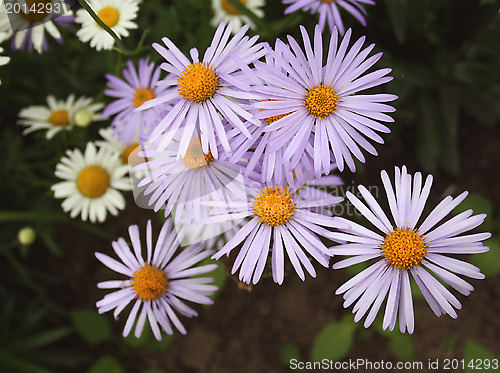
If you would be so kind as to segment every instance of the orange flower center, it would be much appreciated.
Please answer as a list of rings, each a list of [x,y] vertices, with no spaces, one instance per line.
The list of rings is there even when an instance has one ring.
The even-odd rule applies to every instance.
[[[139,151],[140,153],[141,149],[138,144],[139,143],[132,143],[132,144],[124,148],[121,155],[121,159],[123,164],[130,164],[131,166],[135,166],[141,163],[143,163],[144,160],[145,159],[137,155]]]
[[[288,192],[287,187],[267,187],[262,189],[256,197],[253,203],[252,208],[254,212],[260,219],[262,223],[272,226],[275,226],[283,224],[287,222],[294,216],[295,204],[292,200],[292,194]]]
[[[199,169],[205,167],[211,163],[214,159],[210,151],[207,155],[203,151],[201,143],[199,138],[195,138],[197,139],[192,140],[189,145],[185,155],[182,160],[187,167],[193,169]]]
[[[56,126],[65,127],[70,125],[70,121],[69,114],[68,110],[62,109],[64,110],[59,110],[52,112],[48,119],[48,120],[52,125]]]
[[[137,89],[135,93],[134,101],[134,105],[137,107],[141,106],[144,102],[148,101],[155,98],[154,90],[145,88],[143,89]]]
[[[339,101],[335,91],[331,85],[326,85],[326,86],[322,83],[309,88],[305,98],[305,105],[308,110],[314,117],[322,119],[332,115],[336,109]]]
[[[38,22],[44,19],[50,12],[52,4],[51,5],[51,0],[25,0],[26,7],[21,5],[19,15],[23,18],[29,22]],[[50,2],[51,6],[47,6]],[[20,3],[17,0],[16,3]]]
[[[76,183],[77,183],[77,187],[81,194],[89,198],[97,198],[101,196],[106,192],[110,185],[110,177],[107,171],[101,167],[93,165],[95,166],[89,166],[84,168],[79,172]]]
[[[234,7],[228,0],[222,0],[222,2],[221,4],[223,9],[227,14],[234,15],[238,15],[240,14],[239,10]],[[246,0],[239,0],[240,3],[244,6],[246,6]]]
[[[165,294],[167,289],[168,281],[164,272],[157,268],[150,265],[145,265],[145,266],[136,271],[131,279],[133,283],[132,286],[138,298],[144,301],[151,301],[159,298]]]
[[[191,63],[181,74],[178,79],[178,93],[183,96],[184,99],[197,103],[201,103],[214,96],[218,87],[219,79],[214,69],[211,69],[208,63],[195,62],[197,63]]]
[[[110,6],[101,9],[97,14],[97,15],[103,23],[107,26],[111,28],[115,26],[118,23],[120,15],[119,11],[115,8]]]
[[[405,228],[397,228],[395,231],[388,233],[383,243],[380,247],[383,255],[389,265],[399,269],[409,269],[414,266],[418,266],[427,253],[424,236],[418,234],[416,230]]]

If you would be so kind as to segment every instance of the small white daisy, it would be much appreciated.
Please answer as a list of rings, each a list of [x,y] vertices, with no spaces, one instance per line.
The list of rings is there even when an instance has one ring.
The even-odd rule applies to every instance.
[[[138,27],[136,23],[132,22],[137,16],[139,8],[137,0],[88,0],[89,5],[92,9],[102,21],[102,22],[112,29],[119,38],[129,36],[129,29],[134,29]],[[85,9],[81,9],[76,12],[76,22],[82,24],[81,28],[77,33],[78,38],[83,42],[90,42],[90,46],[99,50],[109,50],[113,48],[115,41],[109,33],[99,26]]]
[[[228,0],[212,0],[212,7],[214,12],[214,16],[211,21],[211,25],[215,27],[219,25],[220,22],[224,21],[228,22],[232,21],[232,33],[234,34],[240,30],[243,24],[249,24],[250,28],[255,28],[255,25],[250,18],[245,15],[240,13]],[[265,0],[239,0],[243,5],[259,18],[263,18],[264,13],[260,8],[265,5]]]
[[[102,147],[99,151],[93,143],[88,143],[84,154],[78,149],[67,151],[67,157],[63,157],[56,167],[55,175],[65,181],[55,184],[51,188],[54,192],[56,198],[65,198],[62,204],[63,211],[69,212],[73,219],[80,214],[83,221],[88,219],[92,222],[105,222],[108,210],[115,217],[125,206],[125,200],[123,196],[118,190],[131,190],[131,182],[126,176],[129,168],[121,164],[118,154],[112,153]]]
[[[146,229],[146,244],[147,256],[144,260],[138,226],[134,225],[129,227],[129,233],[134,253],[123,237],[112,243],[113,248],[120,259],[121,263],[102,253],[95,253],[96,257],[105,265],[111,269],[128,277],[128,280],[117,280],[101,282],[98,287],[104,289],[119,289],[107,295],[103,299],[96,303],[100,314],[114,309],[114,318],[118,317],[125,307],[132,302],[134,303],[123,330],[123,336],[127,336],[131,330],[138,316],[134,335],[139,338],[142,333],[147,317],[153,333],[157,340],[161,340],[160,326],[169,335],[173,334],[172,323],[182,334],[186,334],[186,330],[177,316],[176,312],[188,317],[197,316],[197,312],[184,303],[185,300],[200,304],[210,304],[214,302],[209,298],[218,288],[214,285],[210,285],[214,278],[198,277],[214,270],[218,266],[214,264],[193,267],[213,252],[204,249],[204,244],[192,245],[182,250],[178,255],[174,256],[179,247],[179,243],[172,229],[172,219],[167,219],[160,232],[154,250],[152,244],[152,232],[151,221],[148,221]]]
[[[65,130],[71,130],[78,120],[81,113],[87,113],[87,120],[94,121],[101,120],[102,116],[99,112],[104,105],[100,103],[93,103],[93,98],[81,97],[76,100],[74,95],[70,95],[66,100],[57,100],[54,96],[48,95],[47,100],[48,106],[30,106],[20,111],[18,124],[28,126],[23,133],[27,134],[38,130],[47,129],[46,138],[51,139],[59,132]]]

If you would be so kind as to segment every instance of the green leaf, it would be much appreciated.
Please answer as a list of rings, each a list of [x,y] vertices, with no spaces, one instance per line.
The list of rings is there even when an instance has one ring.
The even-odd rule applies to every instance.
[[[124,371],[120,363],[114,358],[110,356],[103,356],[94,363],[92,365],[88,371],[88,373],[123,373]]]
[[[290,361],[294,359],[298,360],[296,361],[301,361],[301,354],[299,349],[296,344],[290,343],[286,343],[284,344],[283,344],[280,350],[280,363],[284,366],[290,366]]]
[[[352,347],[356,325],[350,315],[346,315],[340,322],[333,322],[326,325],[316,337],[311,350],[311,360],[316,361],[320,361],[323,359],[337,360],[347,355]]]
[[[0,369],[2,372],[31,373],[53,373],[53,372],[37,365],[26,360],[7,353],[0,352]]]
[[[387,334],[389,341],[389,347],[391,351],[395,357],[401,360],[408,360],[406,361],[412,360],[414,351],[412,338],[410,335],[397,332],[392,332]]]
[[[500,273],[500,243],[498,240],[494,240],[490,239],[490,240],[484,242],[485,246],[489,247],[489,251],[485,253],[471,255],[469,259],[470,263],[480,268],[481,272],[488,276],[492,276],[496,275]]]
[[[492,352],[485,348],[481,345],[471,340],[467,340],[465,344],[464,357],[465,362],[465,366],[464,373],[475,372],[481,371],[482,372],[497,371],[499,370],[491,368],[492,360],[496,359],[498,368],[498,358],[494,356]],[[487,362],[489,362],[488,367]]]
[[[38,333],[23,340],[22,347],[26,349],[36,349],[48,345],[57,341],[67,336],[71,333],[71,328],[59,328],[55,329]]]
[[[111,328],[106,318],[95,311],[82,309],[80,310],[75,310],[71,312],[71,318],[77,331],[83,339],[89,343],[94,344],[107,340],[111,335]]]

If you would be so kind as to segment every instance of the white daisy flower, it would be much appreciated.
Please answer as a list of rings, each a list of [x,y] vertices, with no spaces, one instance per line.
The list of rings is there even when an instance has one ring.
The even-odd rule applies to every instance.
[[[477,227],[484,221],[486,214],[473,215],[472,209],[465,211],[438,225],[447,215],[465,199],[467,191],[454,198],[448,196],[441,201],[423,221],[419,224],[431,187],[433,178],[430,174],[422,187],[423,176],[417,172],[412,179],[404,166],[401,170],[396,166],[394,188],[386,171],[380,172],[394,224],[390,220],[370,192],[363,185],[358,188],[366,204],[348,191],[346,197],[365,217],[377,229],[373,231],[347,219],[339,218],[342,222],[350,225],[348,229],[340,228],[343,233],[332,233],[335,237],[348,243],[330,248],[334,255],[345,255],[350,257],[334,264],[333,269],[348,267],[354,264],[372,260],[377,261],[337,289],[336,294],[344,294],[344,308],[354,303],[353,313],[356,322],[368,314],[364,323],[364,327],[369,327],[374,320],[386,298],[387,299],[383,321],[383,328],[393,330],[398,318],[400,331],[410,333],[414,332],[414,316],[410,278],[413,278],[432,310],[438,316],[445,313],[457,319],[456,309],[461,309],[461,302],[441,283],[443,282],[467,297],[474,288],[457,274],[480,280],[485,277],[476,266],[447,255],[455,255],[481,253],[488,251],[488,247],[483,246],[482,241],[491,237],[490,233],[463,234]]]
[[[239,31],[244,24],[248,24],[251,28],[255,28],[255,25],[250,18],[245,15],[240,13],[228,0],[212,0],[212,6],[214,13],[214,15],[211,21],[211,25],[215,27],[219,25],[222,21],[231,22],[232,20],[232,33],[234,34]],[[264,13],[260,8],[265,5],[265,0],[239,0],[243,5],[259,18],[263,18]]]
[[[134,29],[138,27],[136,23],[132,22],[137,16],[139,8],[137,0],[88,0],[89,5],[97,15],[119,38],[129,36],[129,29]],[[81,9],[76,12],[76,22],[82,24],[81,28],[77,33],[78,38],[83,42],[90,42],[90,46],[99,50],[109,50],[113,48],[115,41],[109,33],[99,26],[85,9]]]
[[[34,48],[39,54],[49,49],[46,34],[50,35],[60,44],[64,41],[58,27],[70,27],[74,20],[73,12],[68,4],[63,0],[24,0],[26,5],[21,5],[17,11],[19,4],[16,0],[5,0],[0,9],[0,31],[15,35],[13,36],[13,48],[17,50],[24,49],[31,52]]]
[[[130,180],[126,177],[129,167],[122,165],[118,155],[103,148],[98,150],[93,143],[88,143],[84,154],[78,149],[67,151],[67,157],[63,157],[56,167],[55,175],[65,181],[55,184],[51,188],[54,192],[56,198],[64,198],[62,205],[63,210],[70,213],[71,218],[81,215],[83,222],[88,219],[92,222],[105,222],[108,210],[115,217],[125,206],[125,200],[123,196],[118,190],[131,190]]]
[[[39,130],[47,129],[46,138],[51,139],[59,132],[65,130],[71,130],[78,120],[79,113],[87,113],[90,121],[97,121],[103,119],[99,111],[105,106],[100,103],[93,103],[93,98],[81,97],[76,100],[74,95],[70,95],[66,100],[58,100],[50,94],[47,98],[47,106],[31,106],[21,110],[19,114],[20,119],[17,124],[28,126],[22,134],[27,134]]]
[[[96,303],[100,314],[114,309],[114,318],[118,317],[125,307],[132,302],[134,303],[126,322],[123,332],[123,336],[127,336],[131,330],[138,316],[134,335],[139,338],[142,333],[147,318],[153,333],[157,340],[161,340],[161,332],[159,327],[169,335],[173,334],[172,323],[183,335],[187,332],[175,312],[188,317],[197,316],[197,312],[183,302],[188,301],[200,304],[210,304],[214,302],[209,298],[218,288],[214,285],[210,285],[214,278],[198,277],[214,270],[218,266],[214,264],[193,267],[213,252],[204,249],[204,244],[192,245],[182,250],[178,255],[174,256],[179,247],[179,243],[175,235],[172,231],[172,219],[167,219],[160,232],[154,250],[152,244],[152,232],[151,221],[148,221],[146,229],[146,261],[144,259],[138,226],[134,225],[129,227],[129,233],[134,253],[123,237],[112,243],[113,248],[120,259],[121,263],[102,253],[95,253],[96,257],[105,265],[111,269],[128,277],[128,279],[107,281],[99,283],[98,287],[104,289],[117,289]]]

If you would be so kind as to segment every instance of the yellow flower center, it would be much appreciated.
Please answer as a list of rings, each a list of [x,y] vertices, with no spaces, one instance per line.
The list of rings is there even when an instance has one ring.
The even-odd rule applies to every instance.
[[[213,157],[210,151],[207,155],[203,151],[201,143],[199,138],[195,138],[197,139],[192,140],[189,145],[185,155],[182,160],[187,167],[193,169],[199,169],[205,167],[213,161]]]
[[[52,112],[48,119],[49,123],[50,123],[55,126],[65,127],[70,125],[70,121],[69,114],[68,110],[62,109],[64,110],[59,110]]]
[[[42,20],[49,14],[48,9],[52,9],[46,5],[52,2],[49,0],[25,0],[26,6],[21,6],[18,14],[23,18],[29,22],[37,22]]]
[[[111,28],[115,26],[118,23],[120,15],[119,11],[116,8],[108,6],[101,9],[97,14],[97,15],[103,23],[107,26]]]
[[[326,117],[331,116],[336,109],[339,101],[335,91],[331,85],[326,85],[326,86],[322,83],[309,88],[305,98],[305,105],[310,113],[316,117],[322,119]]]
[[[146,89],[137,89],[135,93],[134,101],[134,105],[137,107],[141,106],[144,102],[148,101],[155,98],[154,90],[145,88]]]
[[[79,173],[77,179],[77,187],[80,192],[85,196],[91,198],[97,198],[101,196],[106,192],[110,185],[110,177],[107,171],[101,167],[96,165],[83,168]]]
[[[200,103],[214,96],[218,87],[219,82],[219,78],[216,73],[215,69],[211,69],[207,63],[195,62],[197,63],[191,63],[181,74],[178,79],[178,92],[185,99],[196,103]]]
[[[283,224],[289,221],[293,216],[295,208],[295,204],[292,200],[292,194],[288,192],[287,187],[266,187],[260,191],[258,195],[255,198],[252,208],[254,212],[260,219],[262,223],[272,226],[275,226]]]
[[[140,153],[141,149],[138,144],[139,143],[132,143],[132,144],[124,148],[121,155],[121,159],[123,164],[130,164],[131,166],[135,166],[143,162],[144,160],[145,159],[137,155],[139,151]]]
[[[325,3],[329,4],[338,1],[336,0],[319,0],[323,3]]]
[[[418,266],[427,253],[424,236],[418,234],[416,230],[405,228],[397,228],[395,231],[388,233],[383,243],[380,247],[383,255],[389,265],[399,269],[409,269],[414,266]]]
[[[238,15],[240,14],[239,10],[234,7],[228,0],[222,0],[222,2],[221,4],[223,9],[227,14],[234,15]],[[239,1],[242,5],[246,6],[246,0],[239,0]]]
[[[157,268],[150,265],[146,265],[134,273],[134,277],[131,279],[133,283],[132,286],[138,298],[144,301],[149,301],[157,299],[164,295],[166,292],[168,281],[164,272]]]

